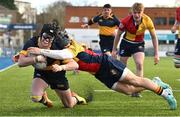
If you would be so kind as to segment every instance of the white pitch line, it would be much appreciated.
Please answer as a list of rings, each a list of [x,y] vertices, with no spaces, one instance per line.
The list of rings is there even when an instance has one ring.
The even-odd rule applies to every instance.
[[[2,72],[18,64],[16,63],[12,65],[1,70],[0,71],[1,72]]]
[[[113,90],[94,90],[94,92],[116,92]],[[180,90],[173,90],[173,92],[180,92]],[[146,91],[148,91],[147,89]]]
[[[177,79],[177,81],[180,81],[180,79]]]
[[[93,90],[96,92],[116,92],[113,90]]]

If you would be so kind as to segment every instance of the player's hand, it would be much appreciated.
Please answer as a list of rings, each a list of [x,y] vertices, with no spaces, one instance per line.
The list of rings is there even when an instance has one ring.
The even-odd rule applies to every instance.
[[[154,65],[158,64],[160,59],[159,56],[155,56],[154,59]]]
[[[38,55],[40,54],[40,48],[36,47],[30,47],[27,49],[28,53]]]
[[[117,50],[112,50],[112,53],[111,54],[113,58],[116,58],[117,56]]]
[[[85,27],[89,28],[89,25],[88,24],[84,24],[80,26],[83,28],[87,28]]]
[[[60,65],[56,64],[52,65],[52,71],[55,72],[62,71],[63,69]]]
[[[171,32],[174,33],[176,32],[176,26],[174,26],[171,28]]]
[[[14,63],[18,62],[19,58],[19,53],[15,55],[12,57],[12,59]]]

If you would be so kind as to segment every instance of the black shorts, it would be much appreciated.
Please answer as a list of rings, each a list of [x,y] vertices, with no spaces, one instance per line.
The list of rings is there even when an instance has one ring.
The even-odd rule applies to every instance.
[[[101,66],[99,70],[95,75],[95,77],[103,83],[109,88],[111,89],[114,84],[114,83],[118,82],[122,77],[123,79],[122,75],[124,71],[124,70],[126,67],[123,63],[117,60],[116,60],[110,56],[106,55],[104,55],[104,58],[101,64]]]
[[[100,40],[99,45],[100,43],[101,52],[104,53],[108,51],[112,52],[113,45],[114,39],[116,37],[112,36],[108,36],[100,35]]]
[[[174,54],[176,55],[180,55],[180,39],[177,39],[177,42],[175,48]]]
[[[119,55],[123,57],[129,57],[133,54],[139,52],[144,52],[144,42],[131,42],[124,39],[123,38],[120,44]]]
[[[69,86],[67,78],[65,76],[65,71],[56,72],[48,71],[39,70],[35,70],[34,73],[34,78],[39,78],[43,79],[46,83],[50,85],[51,89],[56,89],[65,90],[69,89]]]

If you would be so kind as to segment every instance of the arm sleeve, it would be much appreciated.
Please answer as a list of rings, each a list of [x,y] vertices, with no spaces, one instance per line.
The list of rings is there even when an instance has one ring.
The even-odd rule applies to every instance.
[[[36,40],[35,37],[33,37],[27,41],[23,47],[22,51],[23,50],[26,50],[30,47],[36,47],[37,45],[35,41]]]
[[[151,32],[155,32],[155,28],[153,23],[151,19],[149,17],[148,19],[148,30]]]
[[[120,20],[115,16],[114,15],[114,19],[117,26],[118,27],[120,23]]]
[[[41,49],[41,52],[40,53],[45,56],[56,59],[64,60],[65,59],[70,59],[75,57],[79,54],[77,53],[84,51],[84,48],[80,45],[73,39],[71,41],[71,46],[68,48],[61,50],[53,50]]]
[[[118,27],[120,31],[124,31],[126,28],[127,18],[124,18],[124,20],[123,18],[119,24],[119,27]]]
[[[74,58],[75,57],[73,53],[68,49],[58,50],[53,50],[41,49],[41,52],[40,53],[45,56],[52,58],[61,60]]]
[[[93,25],[91,24],[97,23],[100,17],[98,14],[97,16],[96,16],[89,20],[88,25]]]
[[[25,44],[22,49],[19,53],[19,54],[23,54],[24,56],[28,56],[27,48],[28,49],[30,47],[35,47],[36,45],[34,41],[35,41],[34,37],[30,39],[25,43]]]

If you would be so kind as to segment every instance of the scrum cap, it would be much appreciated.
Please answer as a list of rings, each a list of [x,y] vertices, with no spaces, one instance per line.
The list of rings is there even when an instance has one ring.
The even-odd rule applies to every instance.
[[[69,38],[69,37],[66,31],[65,30],[63,31],[61,30],[60,32],[59,30],[55,38],[53,44],[55,45],[53,46],[59,49],[62,49],[70,43],[71,41]]]
[[[44,24],[42,29],[41,30],[40,35],[41,37],[43,33],[45,33],[53,37],[56,35],[56,28],[51,24]]]

